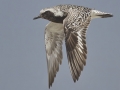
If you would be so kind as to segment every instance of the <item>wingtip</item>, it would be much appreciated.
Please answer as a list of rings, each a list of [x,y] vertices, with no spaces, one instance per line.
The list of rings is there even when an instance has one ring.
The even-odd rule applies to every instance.
[[[50,86],[49,84],[49,88],[50,90]]]
[[[49,90],[52,86],[52,84],[49,84]]]

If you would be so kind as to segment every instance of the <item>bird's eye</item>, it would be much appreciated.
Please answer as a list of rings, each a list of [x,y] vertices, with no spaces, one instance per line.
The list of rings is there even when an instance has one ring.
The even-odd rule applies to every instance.
[[[47,11],[43,14],[50,14],[50,11]]]

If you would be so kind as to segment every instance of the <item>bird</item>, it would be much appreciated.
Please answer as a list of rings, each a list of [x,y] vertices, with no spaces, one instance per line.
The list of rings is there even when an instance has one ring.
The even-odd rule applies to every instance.
[[[87,55],[86,36],[86,31],[92,19],[97,18],[104,18],[113,17],[113,15],[109,13],[102,12],[98,10],[82,6],[67,4],[63,5],[59,5],[42,9],[41,11],[40,9],[40,14],[36,17],[33,18],[33,20],[39,19],[40,18],[48,20],[50,22],[46,25],[45,30],[45,42],[46,54],[48,73],[48,84],[49,88],[53,86],[52,85],[56,76],[56,75],[59,70],[59,65],[61,65],[63,57],[62,51],[62,47],[63,41],[65,41],[66,51],[69,67],[72,78],[74,82],[78,81],[78,80],[80,76],[82,70],[83,72],[83,68],[86,64]]]

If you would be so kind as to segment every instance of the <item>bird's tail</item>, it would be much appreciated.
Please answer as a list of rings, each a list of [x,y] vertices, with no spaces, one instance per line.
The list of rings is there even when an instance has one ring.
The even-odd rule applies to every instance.
[[[92,19],[95,18],[104,18],[113,17],[113,15],[112,14],[99,11],[95,10],[92,10],[91,15]]]

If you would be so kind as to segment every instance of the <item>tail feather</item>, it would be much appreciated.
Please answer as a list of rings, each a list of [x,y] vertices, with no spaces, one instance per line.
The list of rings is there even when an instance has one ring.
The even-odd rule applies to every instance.
[[[113,17],[113,15],[112,14],[99,11],[95,10],[92,10],[91,15],[92,19],[95,18],[104,18]]]
[[[113,17],[113,15],[111,14],[103,14],[101,15],[97,15],[100,16],[102,18]]]

